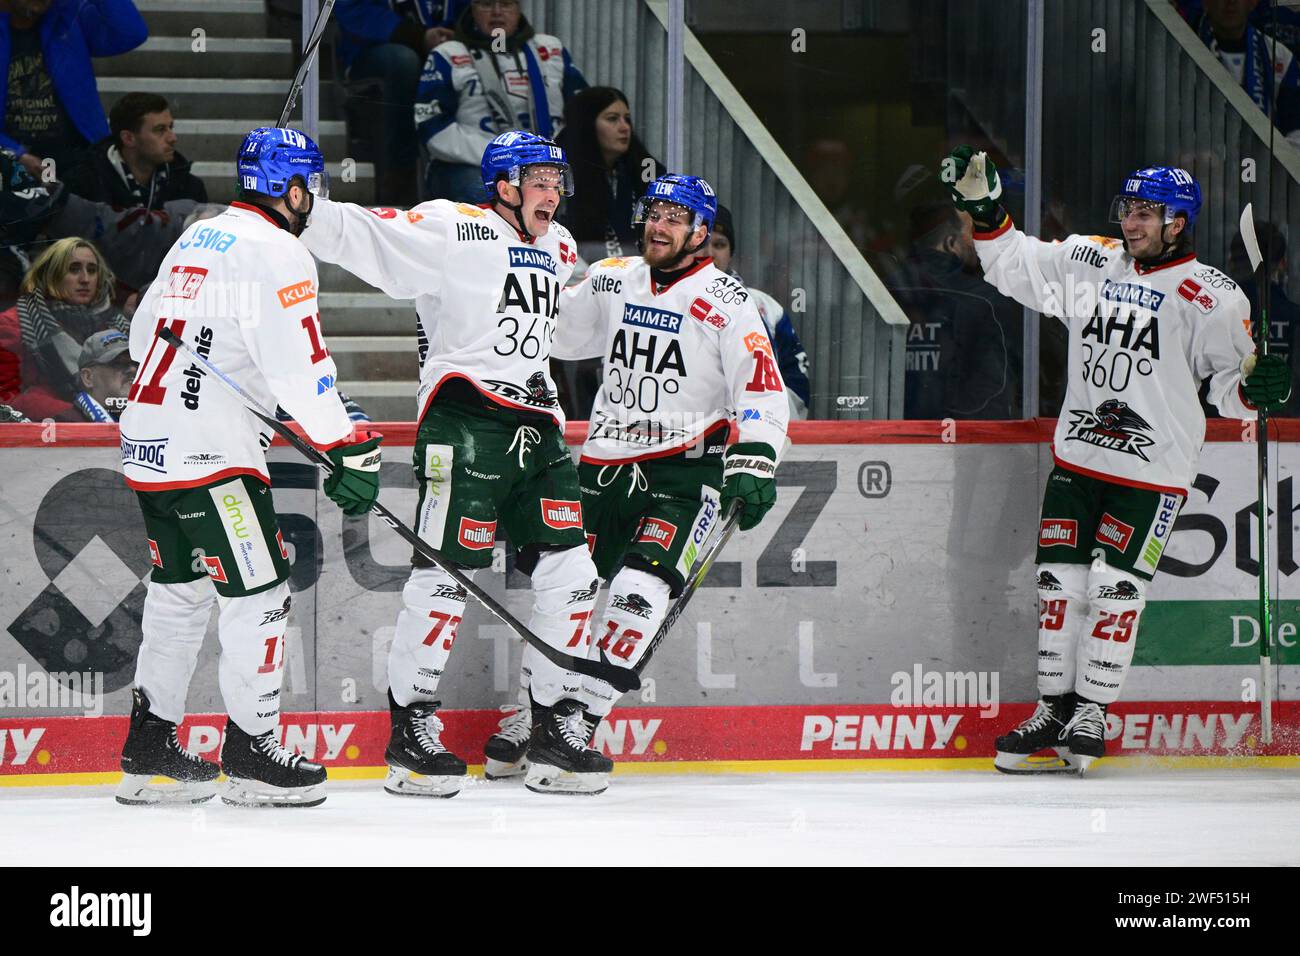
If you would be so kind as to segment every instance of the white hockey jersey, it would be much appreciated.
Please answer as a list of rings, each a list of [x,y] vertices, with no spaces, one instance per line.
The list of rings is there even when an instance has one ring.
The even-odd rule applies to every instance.
[[[1067,394],[1055,432],[1053,451],[1057,461],[1072,470],[1135,487],[1188,494],[1205,434],[1205,419],[1197,395],[1203,379],[1210,379],[1208,398],[1226,418],[1253,419],[1255,414],[1240,392],[1242,359],[1254,350],[1249,333],[1249,302],[1233,280],[1190,255],[1151,269],[1141,267],[1125,252],[1120,239],[1074,235],[1059,243],[1045,243],[1014,228],[1008,219],[998,231],[974,234],[985,278],[1003,293],[1036,310],[1062,319],[1069,331]]]
[[[766,442],[780,455],[784,445],[790,411],[771,342],[753,301],[743,284],[714,267],[711,258],[699,261],[668,287],[653,288],[650,268],[641,257],[605,259],[593,265],[582,282],[564,290],[553,351],[558,359],[604,358],[603,379],[592,413],[582,460],[600,463],[618,463],[668,456],[686,449],[718,424],[737,418],[741,442]]]
[[[337,369],[321,336],[316,264],[301,243],[254,206],[234,202],[222,215],[192,224],[171,248],[133,317],[130,330],[130,355],[140,366],[120,422],[123,471],[130,486],[147,492],[192,487],[240,474],[256,475],[269,482],[263,441],[269,443],[270,430],[200,366],[159,341],[156,334],[164,324],[269,410],[280,404],[321,448],[328,448],[350,438],[354,428],[335,388]]]
[[[550,416],[561,428],[565,422],[548,368],[561,291],[576,261],[576,245],[567,230],[553,222],[545,236],[533,242],[523,239],[515,228],[492,209],[438,199],[404,211],[317,200],[303,241],[319,259],[339,264],[393,298],[415,300],[419,331],[420,382],[417,393],[417,421],[441,385],[455,376],[467,380],[489,400],[506,408]]]

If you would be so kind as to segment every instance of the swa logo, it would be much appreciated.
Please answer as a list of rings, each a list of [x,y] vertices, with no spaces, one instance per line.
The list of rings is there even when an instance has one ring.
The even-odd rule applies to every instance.
[[[755,409],[742,409],[741,420],[740,418],[741,423],[761,420],[761,414],[759,410]]]
[[[317,383],[317,395],[324,394],[335,387],[336,377],[331,374],[327,374],[319,379]]]

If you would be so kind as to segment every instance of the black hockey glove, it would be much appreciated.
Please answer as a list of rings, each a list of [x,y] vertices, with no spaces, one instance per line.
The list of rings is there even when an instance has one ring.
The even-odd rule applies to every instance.
[[[1267,412],[1278,411],[1284,407],[1291,395],[1292,383],[1291,371],[1285,360],[1273,353],[1261,356],[1249,355],[1243,363],[1243,381],[1242,390],[1248,402],[1257,409]]]
[[[377,498],[379,490],[379,473],[382,456],[380,446],[383,435],[369,429],[358,429],[354,433],[352,442],[334,447],[326,452],[335,466],[324,482],[324,493],[349,516],[360,516],[370,511]]]
[[[757,525],[776,500],[775,474],[776,466],[776,454],[770,445],[760,442],[733,444],[727,451],[724,466],[724,482],[721,499],[722,513],[728,513],[732,500],[739,500],[741,508],[739,524],[740,531],[746,531]]]
[[[956,147],[941,164],[940,178],[948,186],[955,206],[971,215],[976,224],[991,229],[999,225],[1005,215],[998,200],[1002,193],[1002,189],[996,166],[984,151],[976,152],[970,145]]]

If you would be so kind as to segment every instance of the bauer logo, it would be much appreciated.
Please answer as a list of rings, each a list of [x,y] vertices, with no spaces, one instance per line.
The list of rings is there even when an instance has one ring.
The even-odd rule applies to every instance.
[[[510,247],[508,251],[509,257],[509,267],[514,268],[529,268],[542,270],[552,275],[556,274],[556,264],[554,258],[544,250],[521,247]]]
[[[548,527],[559,530],[582,527],[582,515],[580,502],[572,500],[559,500],[542,498],[540,504],[543,521]]]
[[[174,266],[168,275],[162,298],[179,298],[192,300],[196,297],[208,273],[208,269],[192,266]]]
[[[1065,546],[1070,547],[1076,547],[1078,543],[1078,527],[1076,519],[1043,519],[1040,525],[1039,547]]]
[[[676,333],[680,331],[682,316],[677,313],[640,306],[627,303],[624,308],[623,323],[630,325]]]
[[[1134,531],[1133,526],[1124,523],[1108,513],[1104,513],[1099,524],[1095,537],[1097,542],[1113,547],[1122,552],[1126,550]]]
[[[670,549],[677,530],[677,526],[662,519],[648,517],[643,520],[637,538],[637,543],[646,542],[660,545],[666,550]]]
[[[310,300],[316,298],[316,290],[313,282],[305,280],[298,283],[277,290],[277,296],[283,308],[289,308]]]
[[[463,516],[460,520],[458,539],[460,544],[468,550],[483,550],[492,548],[495,539],[496,521],[488,522],[480,522]]]
[[[51,926],[64,928],[103,927],[130,928],[134,936],[141,937],[151,935],[152,893],[103,893],[83,892],[74,884],[68,893],[56,893],[50,897],[51,909],[49,920]]]

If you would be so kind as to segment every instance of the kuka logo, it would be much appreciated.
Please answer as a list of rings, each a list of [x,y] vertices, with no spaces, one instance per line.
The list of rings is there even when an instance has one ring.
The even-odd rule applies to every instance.
[[[460,520],[458,539],[462,546],[471,550],[480,550],[489,549],[493,546],[497,521],[487,522],[480,522],[463,516]]]
[[[1108,513],[1103,515],[1095,536],[1096,540],[1100,543],[1109,545],[1121,552],[1126,550],[1134,531],[1134,527],[1118,520]]]
[[[637,538],[637,542],[647,542],[657,544],[669,551],[677,529],[676,525],[657,518],[644,518]]]
[[[277,295],[283,308],[289,308],[317,297],[314,284],[309,280],[305,280],[296,284],[279,289]]]
[[[542,498],[540,504],[543,521],[548,527],[559,530],[582,527],[582,515],[580,502],[569,500],[559,500]]]
[[[1073,519],[1043,519],[1040,526],[1039,547],[1064,546],[1073,547],[1077,546],[1077,521]]]

